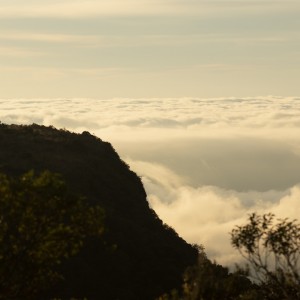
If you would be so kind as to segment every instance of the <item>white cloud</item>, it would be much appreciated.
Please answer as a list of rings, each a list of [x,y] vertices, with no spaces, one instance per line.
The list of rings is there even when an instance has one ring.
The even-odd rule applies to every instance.
[[[102,38],[97,36],[91,35],[76,35],[64,34],[46,33],[35,31],[36,32],[16,31],[0,31],[0,36],[1,40],[22,41],[29,41],[34,42],[38,41],[41,42],[64,43],[82,43],[84,44],[97,42]]]
[[[25,58],[29,57],[33,57],[45,55],[43,52],[28,48],[22,47],[3,46],[0,46],[0,56],[7,57],[25,57]]]
[[[202,243],[211,257],[222,263],[232,263],[238,259],[238,255],[230,245],[229,233],[234,226],[245,222],[248,214],[254,211],[262,213],[273,212],[279,217],[299,218],[300,212],[300,150],[299,123],[300,97],[263,97],[202,99],[198,98],[108,99],[0,99],[0,120],[5,123],[36,123],[66,128],[78,132],[87,130],[105,140],[110,141],[122,157],[143,180],[151,204],[162,219],[177,230],[187,241]]]
[[[230,1],[226,0],[222,1],[191,1],[163,0],[120,0],[98,1],[93,0],[71,1],[64,0],[59,2],[45,1],[42,5],[40,1],[27,1],[25,6],[23,1],[9,1],[5,0],[0,6],[0,15],[2,18],[9,17],[36,17],[75,18],[118,15],[120,16],[129,15],[186,15],[217,16],[221,14],[238,14],[242,12],[247,14],[252,13],[263,13],[291,11],[299,9],[300,5],[297,1],[286,1],[283,3],[280,1]]]
[[[297,37],[298,32],[291,33],[289,37],[280,35],[281,36],[260,35],[262,36],[247,36],[239,34],[232,35],[208,34],[210,33],[196,34],[136,34],[118,35],[84,34],[86,35],[74,34],[52,33],[40,31],[37,28],[35,31],[11,30],[0,31],[0,38],[2,42],[7,41],[51,43],[70,43],[72,46],[77,45],[83,47],[132,47],[159,46],[182,46],[211,43],[215,44],[226,43],[233,43],[235,42],[251,44],[264,43],[281,43],[293,40]],[[203,64],[198,67],[205,68],[213,68],[220,70],[226,68],[226,64]]]
[[[131,0],[112,0],[108,1],[65,1],[54,3],[49,1],[43,4],[39,2],[27,3],[25,7],[19,3],[14,5],[7,5],[0,7],[0,15],[3,17],[13,17],[17,16],[30,17],[58,17],[65,18],[90,17],[112,15],[137,15],[141,14],[146,15],[179,12],[176,2],[165,1]],[[185,8],[185,6],[179,3],[179,8]]]
[[[36,102],[36,112],[49,105],[59,112],[66,109],[69,118],[76,118],[77,107],[92,108],[86,110],[81,117],[96,120],[101,128],[112,128],[116,126],[124,127],[137,132],[146,130],[153,131],[160,128],[160,134],[177,129],[173,137],[179,136],[192,137],[198,136],[207,137],[217,136],[230,137],[243,134],[278,139],[290,137],[296,137],[295,131],[298,131],[300,118],[298,112],[300,108],[300,100],[296,97],[283,98],[271,96],[267,97],[241,98],[217,98],[211,99],[187,98],[127,99],[105,99],[101,100],[93,99],[43,99],[29,100]],[[119,72],[121,69],[107,68],[99,69],[63,69],[63,71],[86,72],[95,75],[98,71],[103,74],[111,72]],[[3,108],[11,108],[18,103],[18,99],[2,100],[1,104]],[[159,136],[146,136],[147,140],[159,138]],[[16,71],[28,71],[28,68],[16,68]],[[63,108],[61,106],[61,100],[65,100]],[[36,68],[36,72],[44,69]],[[275,129],[277,134],[272,135]],[[25,106],[26,100],[22,100]],[[4,71],[8,71],[7,67]]]
[[[142,165],[137,166],[140,162],[130,163],[134,169],[143,173],[143,180],[148,196],[150,204],[157,213],[161,219],[171,226],[185,239],[191,243],[196,243],[204,245],[208,254],[211,259],[215,259],[220,263],[227,265],[232,265],[242,259],[230,244],[230,232],[236,225],[240,225],[246,222],[249,214],[256,212],[260,214],[272,212],[281,218],[288,217],[292,219],[299,217],[300,209],[300,186],[296,186],[290,189],[282,191],[278,191],[272,190],[264,192],[249,191],[247,192],[239,192],[232,190],[227,190],[212,186],[204,186],[196,188],[187,185],[175,186],[170,186],[168,182],[175,174],[168,176],[160,177],[158,182],[154,171],[148,173],[148,168],[146,167],[141,170]],[[156,167],[161,174],[162,166],[152,165],[152,169]],[[167,169],[165,175],[171,173]]]

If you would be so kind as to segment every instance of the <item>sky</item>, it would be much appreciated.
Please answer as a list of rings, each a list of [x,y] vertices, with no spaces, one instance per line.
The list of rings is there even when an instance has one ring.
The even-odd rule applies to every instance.
[[[27,0],[25,5],[23,0],[0,0],[0,121],[4,123],[52,125],[77,132],[87,131],[112,144],[119,154],[141,178],[147,192],[149,203],[161,218],[189,242],[203,244],[209,257],[229,266],[237,261],[239,256],[231,247],[229,233],[234,226],[246,222],[248,214],[255,211],[259,213],[272,212],[281,217],[299,218],[300,211],[300,1],[262,0],[85,0]]]
[[[86,98],[0,99],[0,119],[3,123],[52,125],[80,133],[86,130],[102,139],[111,143],[118,153],[141,178],[147,193],[149,204],[163,221],[174,228],[178,234],[189,242],[203,244],[209,257],[225,265],[232,265],[242,257],[231,247],[229,232],[237,225],[245,224],[249,214],[255,212],[260,214],[272,212],[278,217],[283,218],[300,219],[300,97],[259,96],[240,98],[195,98],[128,98],[94,99]]]
[[[261,1],[251,0],[105,0],[42,0],[28,0],[25,5],[23,0],[1,0],[0,8],[0,98],[44,98],[75,97],[104,99],[119,97],[137,98],[158,97],[242,97],[265,95],[295,96],[299,95],[300,55],[300,1],[265,0]]]

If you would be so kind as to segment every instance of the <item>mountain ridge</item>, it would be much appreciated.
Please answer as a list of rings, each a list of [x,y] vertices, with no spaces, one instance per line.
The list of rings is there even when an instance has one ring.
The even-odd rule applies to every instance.
[[[197,249],[187,243],[171,228],[163,223],[149,206],[144,188],[140,179],[119,156],[110,144],[86,132],[79,134],[57,129],[52,126],[47,127],[35,124],[29,125],[10,125],[0,124],[0,171],[11,176],[17,176],[32,169],[36,172],[46,170],[62,174],[68,184],[73,191],[86,197],[91,204],[99,204],[104,208],[106,216],[105,226],[106,230],[102,240],[89,240],[79,255],[63,263],[62,270],[65,280],[53,290],[49,291],[45,297],[59,297],[66,299],[73,297],[86,297],[90,299],[153,299],[164,292],[181,285],[181,275],[187,266],[194,264],[197,258]]]

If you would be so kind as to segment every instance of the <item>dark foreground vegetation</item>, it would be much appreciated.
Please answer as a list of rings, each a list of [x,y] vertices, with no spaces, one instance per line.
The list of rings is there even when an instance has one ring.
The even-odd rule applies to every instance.
[[[234,273],[222,266],[210,261],[206,256],[202,246],[190,245],[178,236],[174,230],[163,223],[148,205],[145,192],[140,180],[118,156],[110,144],[102,141],[86,132],[78,134],[39,125],[23,126],[0,124],[0,299],[91,299],[145,300],[152,299],[170,300],[267,299],[300,299],[300,278],[299,265],[300,227],[296,221],[280,220],[276,223],[273,215],[250,215],[248,224],[237,227],[231,233],[232,245],[249,261],[246,268],[238,267]]]
[[[186,268],[196,262],[198,251],[178,236],[174,230],[162,223],[153,210],[149,207],[144,189],[140,179],[119,157],[110,144],[102,141],[86,132],[79,134],[71,133],[67,131],[38,125],[24,126],[0,124],[0,172],[6,174],[7,178],[20,178],[30,170],[34,171],[35,182],[44,171],[59,173],[65,182],[68,193],[73,194],[75,198],[84,197],[86,202],[79,202],[83,206],[101,207],[104,215],[101,219],[103,229],[101,236],[91,236],[86,230],[86,237],[80,236],[85,241],[77,253],[67,259],[63,256],[59,265],[53,265],[62,279],[56,285],[46,289],[41,296],[27,298],[29,299],[49,299],[54,297],[64,299],[76,298],[101,299],[152,299],[175,287],[179,287],[182,282],[182,274]],[[46,205],[52,205],[53,200],[51,195],[45,195],[44,213],[51,213]],[[57,202],[57,213],[60,213],[64,204],[66,211],[68,205]],[[0,294],[6,293],[6,288],[0,285]],[[67,196],[61,194],[54,197],[62,197],[64,202]],[[24,195],[29,202],[31,198],[27,192]],[[30,264],[23,268],[32,268]],[[57,216],[52,216],[54,223]],[[62,237],[67,243],[68,238]],[[1,299],[8,299],[5,295]],[[18,299],[27,299],[20,296]],[[38,214],[44,214],[41,210]],[[24,277],[24,281],[30,280]],[[43,198],[40,194],[39,199]],[[73,247],[72,243],[68,246]]]
[[[232,299],[239,300],[295,300],[300,299],[300,226],[296,220],[280,219],[276,221],[273,214],[266,214],[261,216],[254,213],[250,216],[247,224],[242,226],[238,226],[231,231],[231,240],[233,247],[238,250],[248,263],[245,267],[236,266],[236,271],[229,273],[227,269],[210,261],[206,258],[205,253],[200,251],[199,256],[198,264],[188,268],[184,274],[184,283],[181,290],[173,290],[172,293],[166,294],[158,298],[161,300],[202,300],[207,299],[211,300],[222,299],[228,300]]]

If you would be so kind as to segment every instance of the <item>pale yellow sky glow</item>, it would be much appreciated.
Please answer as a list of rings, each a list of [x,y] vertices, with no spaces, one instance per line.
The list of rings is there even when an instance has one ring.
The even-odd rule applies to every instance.
[[[299,4],[295,1],[278,1],[274,0],[264,1],[233,1],[223,0],[215,1],[201,0],[197,1],[189,0],[184,1],[172,0],[127,0],[77,1],[61,1],[57,2],[49,1],[27,1],[25,6],[21,4],[25,3],[21,1],[6,1],[0,5],[0,15],[3,17],[40,17],[81,18],[99,16],[110,16],[117,15],[121,16],[150,15],[180,15],[184,14],[193,15],[222,14],[229,12],[239,13],[243,11],[250,13],[263,13],[262,10],[275,11],[280,11],[294,9],[299,9]]]
[[[0,77],[1,82],[0,93],[3,97],[91,97],[96,98],[119,97],[179,97],[186,96],[205,97],[275,95],[299,95],[299,86],[297,80],[300,74],[299,66],[300,36],[300,3],[296,1],[194,1],[164,0],[148,1],[144,0],[76,1],[31,1],[5,0],[0,3]]]

